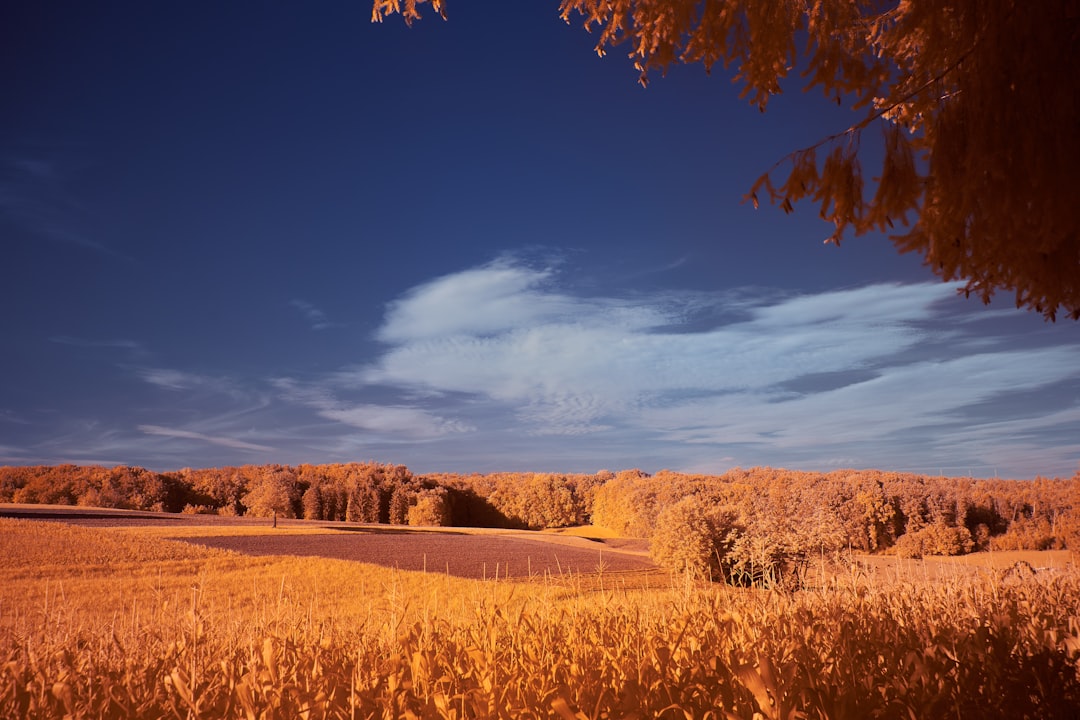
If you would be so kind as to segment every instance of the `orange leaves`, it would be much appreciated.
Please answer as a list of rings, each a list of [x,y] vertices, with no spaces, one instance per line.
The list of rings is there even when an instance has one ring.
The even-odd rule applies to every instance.
[[[833,223],[837,229],[828,241],[839,245],[844,232],[849,225],[854,225],[857,230],[861,230],[861,220],[864,208],[861,170],[856,153],[837,144],[830,153],[824,165],[817,188],[814,193],[814,199],[820,203],[820,217]]]
[[[815,146],[794,152],[788,158],[792,168],[783,184],[777,189],[772,182],[771,171],[758,179],[745,199],[749,199],[758,207],[757,191],[762,187],[766,189],[773,203],[778,203],[786,213],[794,212],[794,203],[808,196],[819,204],[819,216],[824,220],[833,223],[836,229],[826,242],[839,244],[848,227],[854,227],[856,234],[862,234],[875,224],[879,215],[876,201],[868,203],[864,196],[864,186],[861,167],[858,157],[857,133],[853,133],[845,143],[833,139],[833,146],[819,171]]]
[[[372,22],[381,22],[384,17],[394,14],[400,14],[407,24],[411,25],[412,21],[422,18],[417,6],[429,1],[426,0],[380,0],[373,0]],[[430,0],[433,10],[441,15],[445,19],[445,8],[442,0]]]
[[[887,226],[891,228],[895,218],[907,225],[906,215],[908,211],[916,209],[921,193],[921,186],[910,141],[902,129],[895,125],[889,125],[884,128],[885,140],[885,155],[876,193],[870,205],[867,221],[867,225],[882,230]]]
[[[815,148],[810,148],[796,153],[792,157],[792,170],[781,189],[784,197],[784,201],[787,205],[784,210],[789,211],[791,201],[797,201],[803,197],[814,192],[820,181],[820,176],[818,172]]]

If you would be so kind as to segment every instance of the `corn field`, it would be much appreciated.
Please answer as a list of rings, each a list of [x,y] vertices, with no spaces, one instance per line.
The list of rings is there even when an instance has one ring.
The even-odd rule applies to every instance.
[[[587,718],[1075,718],[1080,707],[1080,578],[1076,572],[995,572],[961,576],[948,583],[901,580],[880,583],[841,574],[816,588],[791,593],[707,586],[676,578],[662,591],[568,583],[472,581],[327,561],[246,558],[207,550],[194,559],[189,546],[143,537],[139,549],[155,559],[94,564],[94,542],[110,548],[116,534],[21,521],[3,523],[0,569],[0,717],[7,718]],[[43,564],[40,546],[68,533],[82,548],[79,562]]]

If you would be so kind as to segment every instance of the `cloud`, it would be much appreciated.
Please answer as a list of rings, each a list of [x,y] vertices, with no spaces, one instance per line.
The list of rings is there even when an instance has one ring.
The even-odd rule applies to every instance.
[[[980,315],[981,308],[956,298],[954,285],[933,283],[868,285],[812,294],[772,293],[757,288],[716,292],[642,292],[603,295],[571,285],[555,270],[506,259],[420,284],[388,304],[372,360],[326,373],[294,378],[219,377],[167,367],[127,367],[142,383],[170,392],[167,413],[72,431],[8,453],[13,456],[154,458],[156,464],[190,465],[191,442],[201,443],[200,456],[221,464],[233,463],[236,452],[274,452],[273,461],[311,462],[379,456],[434,470],[545,469],[560,471],[629,467],[720,472],[734,465],[768,465],[820,469],[844,466],[1031,476],[1073,473],[1080,455],[1080,368],[1076,367],[1077,341],[1057,326],[1019,327],[1015,315]],[[134,341],[53,340],[71,345],[139,349]]]
[[[133,258],[94,238],[88,229],[92,223],[83,202],[68,192],[65,173],[55,162],[38,158],[14,158],[4,163],[0,177],[0,215],[6,216],[18,226],[35,235],[60,244],[80,247],[127,262],[134,262]]]
[[[9,423],[19,425],[27,425],[31,424],[30,421],[11,410],[0,408],[0,422]]]
[[[213,376],[167,368],[138,367],[133,371],[141,380],[157,387],[174,392],[193,391],[202,396],[226,396],[235,400],[240,400],[262,406],[266,404],[266,400],[257,390],[231,378]]]
[[[201,433],[164,427],[156,425],[139,425],[137,428],[140,432],[151,435],[174,438],[195,440],[218,446],[234,449],[247,450],[261,452],[274,452],[275,448],[226,437],[211,436]]]
[[[995,336],[992,318],[980,324],[964,320],[972,305],[958,305],[955,283],[877,284],[813,294],[769,296],[758,291],[739,293],[658,293],[602,298],[560,285],[556,271],[503,260],[420,284],[390,304],[377,336],[387,347],[375,361],[341,372],[326,385],[393,392],[426,399],[430,411],[487,432],[511,430],[527,436],[636,438],[641,447],[692,465],[703,455],[762,458],[771,463],[849,459],[880,465],[915,454],[937,461],[962,447],[966,459],[1005,441],[1019,426],[1054,410],[1036,406],[980,417],[976,409],[1010,393],[1036,392],[1058,382],[1080,380],[1075,342],[1035,348],[1003,330]],[[324,411],[323,416],[345,422],[352,414]],[[1068,463],[1067,450],[1055,449],[1054,463]],[[1080,421],[1068,414],[1072,427],[1080,433]],[[1062,404],[1075,409],[1077,400],[1065,398]]]
[[[962,417],[960,413],[966,407],[1002,393],[1036,387],[1076,375],[1073,350],[1060,348],[1049,351],[1020,351],[960,357],[942,361],[926,361],[890,368],[877,377],[831,390],[788,398],[782,393],[738,393],[721,397],[689,400],[670,407],[648,409],[643,419],[669,440],[694,443],[757,443],[776,448],[817,447],[840,443],[863,443],[882,441],[905,430],[927,429],[929,438],[944,427],[957,426],[946,433],[950,444],[955,433],[970,434],[973,427],[983,426],[981,432],[990,431],[991,424]],[[1039,372],[1033,376],[1030,368],[1038,366]]]
[[[743,392],[768,388],[811,373],[835,372],[869,367],[880,359],[912,348],[924,333],[915,323],[928,317],[931,304],[952,294],[949,286],[877,286],[790,299],[757,308],[750,320],[701,331],[684,331],[682,327],[701,308],[703,299],[662,295],[633,299],[579,297],[538,289],[551,273],[499,265],[469,271],[417,288],[392,305],[379,337],[395,341],[379,361],[356,371],[353,377],[361,383],[411,389],[416,392],[473,394],[518,407],[518,417],[532,424],[535,432],[558,434],[610,427],[602,418],[636,413],[642,406],[666,405],[678,396]]]
[[[299,311],[308,322],[313,330],[321,330],[333,327],[335,324],[330,322],[323,311],[306,301],[298,299],[292,299],[289,304],[295,309]]]
[[[367,430],[419,439],[440,437],[450,433],[467,432],[470,428],[461,422],[444,419],[422,409],[404,406],[388,406],[369,404],[361,404],[349,406],[321,409],[318,415],[355,427]]]
[[[570,316],[576,305],[573,299],[543,289],[544,282],[552,275],[548,270],[534,270],[516,266],[507,261],[498,261],[482,267],[446,276],[411,290],[401,299],[391,303],[388,308],[386,321],[377,336],[385,342],[395,344],[463,335],[482,336],[501,333],[523,323],[529,324]]]
[[[48,161],[38,159],[22,158],[9,161],[10,166],[32,177],[42,180],[48,180],[54,177],[55,173],[55,169],[54,164]]]
[[[155,368],[142,368],[137,371],[139,376],[145,381],[156,386],[170,390],[181,390],[190,389],[204,383],[203,378],[197,375],[176,370]]]
[[[89,348],[119,349],[128,351],[135,356],[144,356],[148,354],[144,345],[138,341],[122,339],[116,340],[98,340],[72,337],[68,336],[54,336],[49,338],[50,342],[74,347]]]
[[[401,404],[351,403],[337,399],[329,387],[306,386],[287,378],[278,378],[271,382],[287,400],[315,409],[318,416],[355,428],[365,430],[383,437],[401,437],[413,440],[430,440],[452,434],[469,432],[475,429],[466,423],[442,417],[423,408]]]

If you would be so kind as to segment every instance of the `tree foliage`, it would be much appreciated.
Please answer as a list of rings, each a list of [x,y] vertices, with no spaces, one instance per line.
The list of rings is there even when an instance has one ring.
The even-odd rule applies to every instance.
[[[289,468],[274,465],[263,468],[263,472],[257,474],[249,486],[249,491],[242,497],[242,503],[247,509],[247,514],[256,517],[267,517],[280,515],[284,517],[295,517],[294,505],[300,497],[293,472]]]
[[[440,487],[423,490],[416,495],[414,504],[408,507],[408,525],[413,526],[447,526],[451,524],[451,520],[447,489]]]
[[[737,524],[737,514],[731,509],[699,495],[691,495],[665,508],[658,516],[655,531],[650,541],[650,555],[658,565],[679,572],[684,572],[699,577],[717,579],[728,576],[729,560],[728,556],[742,529]]]
[[[967,281],[963,291],[987,302],[998,290],[1015,293],[1017,306],[1034,309],[1052,321],[1060,311],[1080,320],[1080,213],[1075,174],[1080,165],[1080,3],[1075,0],[777,0],[562,0],[560,12],[566,22],[583,17],[585,28],[598,31],[597,53],[624,44],[644,84],[652,73],[682,63],[731,68],[745,98],[763,111],[789,74],[799,69],[807,89],[820,88],[826,96],[866,112],[864,119],[809,148],[795,150],[755,182],[746,197],[756,205],[761,194],[791,213],[797,200],[811,199],[835,229],[828,241],[839,243],[846,232],[897,231],[890,237],[900,252],[917,252],[942,279]],[[884,152],[872,182],[866,183],[860,161],[862,134],[873,127],[882,135]],[[419,17],[417,0],[374,0],[373,19],[400,12],[408,23]],[[433,7],[442,14],[443,2],[432,0]]]
[[[936,477],[874,470],[840,470],[824,473],[765,468],[733,469],[722,475],[691,475],[662,470],[653,475],[637,470],[577,475],[513,472],[476,475],[432,474],[416,477],[404,466],[370,462],[320,465],[227,467],[159,473],[136,467],[34,466],[0,468],[0,503],[46,503],[154,510],[299,517],[307,520],[480,527],[555,528],[586,521],[624,536],[650,539],[654,558],[664,567],[743,584],[798,584],[810,564],[845,550],[913,556],[958,554],[976,550],[1080,550],[1080,471],[1070,479],[1010,480]]]

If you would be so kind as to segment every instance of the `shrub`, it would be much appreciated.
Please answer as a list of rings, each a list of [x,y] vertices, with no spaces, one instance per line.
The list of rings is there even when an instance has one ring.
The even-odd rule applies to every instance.
[[[408,508],[408,525],[413,526],[446,526],[450,524],[450,510],[446,490],[440,487],[422,491],[416,497],[415,504]]]
[[[206,505],[202,505],[186,504],[182,510],[182,514],[193,515],[215,515],[219,514],[218,509],[212,506]]]
[[[719,507],[697,495],[686,498],[664,509],[657,518],[655,531],[650,541],[650,552],[653,559],[661,566],[677,572],[685,572],[695,576],[719,579],[725,576],[725,566],[728,554],[740,531],[736,523],[736,514],[728,508]]]
[[[898,538],[893,550],[902,557],[920,558],[926,555],[953,556],[969,553],[975,545],[970,532],[966,527],[947,525],[941,522],[935,522],[916,531],[907,533]]]

